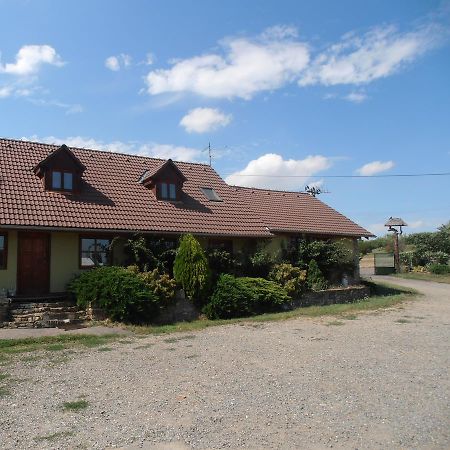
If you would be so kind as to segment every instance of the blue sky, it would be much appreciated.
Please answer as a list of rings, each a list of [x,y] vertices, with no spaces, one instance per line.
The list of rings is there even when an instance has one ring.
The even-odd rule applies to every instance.
[[[301,191],[305,185],[315,183],[330,191],[319,198],[377,234],[383,233],[383,224],[390,215],[400,216],[410,224],[409,232],[433,229],[450,219],[450,177],[406,178],[380,178],[373,175],[450,171],[450,3],[446,1],[301,1],[169,1],[43,1],[0,0],[0,136],[35,140],[184,160],[207,161],[207,154],[202,150],[211,142],[216,170],[230,183]],[[358,175],[371,175],[364,178],[325,178],[331,175]]]

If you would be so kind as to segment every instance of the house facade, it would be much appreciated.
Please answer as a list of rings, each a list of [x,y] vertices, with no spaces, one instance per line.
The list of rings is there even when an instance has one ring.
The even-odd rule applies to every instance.
[[[235,252],[257,243],[263,243],[269,251],[277,251],[284,242],[300,236],[304,237],[345,239],[354,247],[356,256],[358,239],[372,234],[309,194],[230,186],[209,166],[204,164],[167,161],[146,157],[7,139],[0,139],[0,291],[21,296],[36,296],[63,292],[68,281],[77,273],[99,265],[126,263],[123,243],[133,234],[140,233],[176,239],[183,233],[193,233],[205,247],[223,247]],[[117,244],[111,253],[109,249],[113,238]]]

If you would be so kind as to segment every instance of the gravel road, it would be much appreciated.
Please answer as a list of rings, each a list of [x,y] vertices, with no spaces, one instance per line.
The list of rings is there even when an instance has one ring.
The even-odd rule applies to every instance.
[[[243,448],[316,449],[329,448],[362,449],[450,449],[449,367],[450,285],[396,279],[397,284],[415,287],[426,295],[397,308],[345,318],[301,319],[270,323],[221,326],[194,333],[138,338],[133,337],[107,346],[112,350],[91,349],[72,353],[57,352],[32,360],[21,355],[0,370],[10,374],[10,393],[0,398],[0,447],[5,449],[52,448],[124,448],[128,449]],[[75,412],[63,411],[63,403],[80,399],[88,401],[87,408]]]

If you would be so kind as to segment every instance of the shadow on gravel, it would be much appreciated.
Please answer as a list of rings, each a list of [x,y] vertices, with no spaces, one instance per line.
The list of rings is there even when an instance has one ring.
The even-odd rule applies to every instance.
[[[371,296],[389,296],[403,294],[418,294],[418,291],[409,288],[377,282],[377,283],[368,280],[364,280],[364,284],[369,287]]]

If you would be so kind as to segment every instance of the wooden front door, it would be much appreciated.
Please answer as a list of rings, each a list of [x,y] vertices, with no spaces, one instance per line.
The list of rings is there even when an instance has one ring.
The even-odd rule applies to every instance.
[[[18,249],[18,272],[17,274],[18,294],[23,295],[39,295],[49,293],[50,252],[50,243],[49,234],[43,233],[35,233],[19,232]]]

